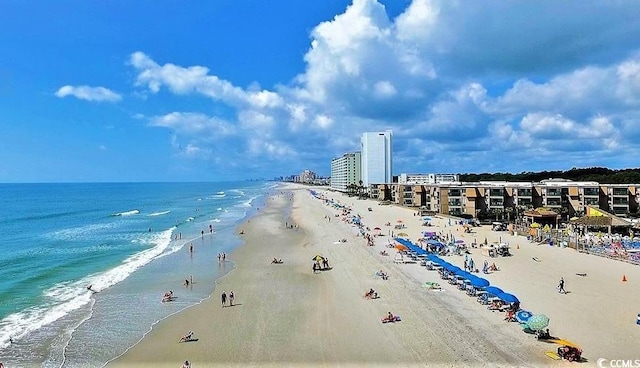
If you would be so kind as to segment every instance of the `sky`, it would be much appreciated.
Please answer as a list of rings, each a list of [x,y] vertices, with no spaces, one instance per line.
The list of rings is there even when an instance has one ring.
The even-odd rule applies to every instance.
[[[328,177],[331,159],[359,149],[362,132],[393,130],[393,173],[463,173],[545,171],[597,166],[619,169],[640,166],[640,6],[633,0],[506,1],[444,0],[260,0],[168,1],[7,0],[0,3],[0,182],[227,181],[292,175],[308,169]]]

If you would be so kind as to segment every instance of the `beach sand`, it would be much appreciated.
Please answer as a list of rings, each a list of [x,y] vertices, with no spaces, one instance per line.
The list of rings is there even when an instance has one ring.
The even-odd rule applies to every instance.
[[[549,316],[551,333],[581,345],[590,366],[600,359],[640,359],[637,349],[640,327],[634,323],[640,308],[638,288],[640,268],[625,263],[578,253],[572,250],[531,244],[524,238],[491,231],[488,227],[474,228],[475,233],[465,234],[442,217],[433,218],[434,227],[424,228],[412,209],[393,206],[378,206],[376,202],[345,197],[341,194],[313,188],[351,207],[370,228],[381,227],[383,236],[376,237],[376,245],[369,248],[354,226],[341,221],[337,210],[312,197],[306,187],[287,184],[278,193],[268,197],[266,207],[260,209],[259,214],[240,226],[245,243],[229,257],[237,268],[217,282],[214,294],[202,303],[159,322],[142,341],[107,366],[112,367],[146,366],[178,367],[187,359],[194,367],[233,366],[517,366],[563,365],[545,356],[544,352],[557,349],[557,345],[537,341],[532,335],[525,334],[517,324],[504,322],[504,314],[491,311],[451,285],[442,282],[436,273],[416,264],[394,264],[394,250],[386,247],[391,229],[383,224],[403,220],[405,231],[414,242],[423,230],[451,233],[466,240],[508,241],[512,246],[513,257],[491,259],[501,270],[484,276],[494,284],[519,297],[524,309]],[[327,257],[332,269],[313,274],[311,260],[317,253]],[[235,292],[235,307],[221,307],[220,292]],[[379,320],[389,311],[402,317],[399,323],[383,324]],[[443,291],[434,291],[421,287],[425,281],[440,281]],[[178,339],[190,329],[197,341],[178,344]],[[381,298],[367,301],[362,295],[370,288],[376,289]],[[558,294],[555,288],[560,277],[564,277],[568,294]],[[472,249],[472,256],[480,269],[484,258],[477,249]],[[461,266],[465,257],[453,256],[445,259]],[[390,275],[389,281],[374,276],[381,268]],[[270,264],[274,257],[283,259],[283,264]],[[295,229],[285,229],[285,223],[296,223]],[[378,253],[386,249],[391,255],[383,256]],[[624,273],[628,282],[620,281]],[[218,267],[215,258],[211,267]]]

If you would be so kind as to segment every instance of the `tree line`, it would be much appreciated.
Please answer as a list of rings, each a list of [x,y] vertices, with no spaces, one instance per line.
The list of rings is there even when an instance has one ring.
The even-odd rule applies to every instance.
[[[565,171],[522,172],[517,174],[509,173],[470,173],[460,174],[460,181],[467,182],[490,181],[529,182],[539,182],[546,179],[555,178],[568,179],[574,181],[594,181],[603,184],[636,184],[640,183],[640,168],[632,168],[616,170],[600,167],[592,167],[590,168],[575,168]]]

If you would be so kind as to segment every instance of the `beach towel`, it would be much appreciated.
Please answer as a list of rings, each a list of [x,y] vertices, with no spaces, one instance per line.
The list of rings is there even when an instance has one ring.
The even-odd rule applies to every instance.
[[[434,289],[432,290],[437,290],[441,289],[441,286],[436,282],[432,282],[426,281],[422,286],[423,288]]]
[[[548,351],[544,354],[551,358],[555,360],[561,360],[561,358],[556,352],[550,351]]]

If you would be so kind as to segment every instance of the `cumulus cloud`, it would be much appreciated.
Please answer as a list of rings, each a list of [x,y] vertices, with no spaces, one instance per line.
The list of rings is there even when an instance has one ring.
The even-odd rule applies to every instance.
[[[160,62],[141,51],[131,54],[129,63],[136,73],[136,92],[150,98],[164,90],[179,97],[194,95],[207,97],[225,113],[175,112],[148,118],[150,126],[171,129],[186,156],[228,157],[226,165],[257,157],[264,165],[281,160],[298,169],[308,167],[326,173],[331,158],[358,149],[358,138],[363,131],[394,129],[398,171],[485,171],[478,163],[489,165],[485,170],[519,170],[537,157],[545,159],[527,170],[562,168],[596,162],[607,166],[609,158],[635,150],[633,140],[639,138],[636,121],[640,116],[640,26],[640,8],[630,1],[592,3],[586,8],[580,1],[523,3],[501,2],[489,6],[473,1],[450,1],[414,0],[394,19],[378,0],[355,0],[343,12],[315,26],[310,33],[310,45],[304,56],[305,68],[292,74],[292,79],[271,88],[261,88],[257,82],[244,89],[202,65],[180,66],[167,61]],[[588,154],[595,158],[581,159],[579,154]]]
[[[116,102],[122,99],[121,95],[104,87],[94,87],[83,85],[78,86],[66,85],[61,87],[55,92],[55,96],[62,98],[69,96],[72,96],[82,100],[101,102]]]

